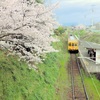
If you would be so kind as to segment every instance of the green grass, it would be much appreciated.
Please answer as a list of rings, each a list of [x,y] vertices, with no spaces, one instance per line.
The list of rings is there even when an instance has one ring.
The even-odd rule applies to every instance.
[[[67,35],[66,34],[62,34],[61,36],[60,34],[60,40],[61,42],[60,43],[56,43],[55,46],[55,48],[59,48],[60,51],[58,55],[59,56],[58,59],[57,64],[59,68],[59,73],[57,81],[55,85],[56,90],[55,99],[56,100],[66,100],[67,98],[67,94],[68,90],[67,92],[69,86],[68,77],[67,67],[69,59],[69,55],[67,51]]]
[[[91,77],[87,77],[86,75],[84,75],[84,82],[86,87],[87,93],[88,94],[90,100],[100,100],[100,81],[99,80],[97,80],[97,78],[94,75],[91,75],[92,76],[92,80]],[[99,95],[98,95],[98,92],[99,92]],[[96,85],[94,86],[94,84]],[[97,92],[97,91],[99,91]],[[96,86],[96,87],[95,87]]]
[[[84,36],[85,35],[87,35],[87,31],[85,30],[74,30],[73,34],[80,38]]]
[[[48,54],[46,59],[42,65],[40,66],[39,67],[39,71],[37,72],[31,69],[29,69],[26,63],[22,61],[19,62],[18,59],[18,57],[14,56],[6,56],[7,52],[8,51],[0,51],[0,84],[0,100],[52,100],[53,97],[52,97],[55,92],[54,84],[56,80],[58,74],[58,69],[55,63],[56,61],[56,53],[54,53]]]
[[[90,41],[91,42],[100,43],[100,38],[99,40],[100,34],[100,32],[96,33],[95,32],[91,32],[84,30],[76,30],[73,32],[78,38],[79,36],[80,40]]]
[[[98,43],[100,44],[100,34],[95,33],[89,36],[89,37],[84,40],[88,41]]]
[[[29,93],[31,87],[32,89],[33,85],[32,83],[34,82],[34,79],[36,76],[35,72],[33,70],[29,70],[27,65],[26,63],[22,61],[23,62],[20,62],[16,59],[19,59],[15,56],[6,56],[7,52],[8,51],[0,51],[0,58],[1,56],[0,61],[0,91],[1,89],[0,94],[0,100],[26,100],[24,99],[28,97],[28,94],[32,93],[31,92]],[[33,75],[34,77],[34,78],[32,77]]]
[[[58,72],[58,67],[55,62],[56,62],[57,58],[57,54],[56,53],[52,53],[48,54],[46,59],[43,64],[38,65],[39,69],[38,72],[33,71],[35,70],[29,69],[26,63],[22,61],[20,62],[16,59],[19,59],[15,56],[11,56],[7,57],[6,54],[6,52],[2,51],[0,51],[0,57],[1,55],[0,64],[0,100],[53,100],[53,94],[55,93],[55,89],[54,85],[56,80],[57,80]]]

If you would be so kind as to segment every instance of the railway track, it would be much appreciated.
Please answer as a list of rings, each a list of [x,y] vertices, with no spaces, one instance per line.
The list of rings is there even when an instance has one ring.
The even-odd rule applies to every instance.
[[[80,67],[76,54],[70,54],[71,58],[70,67],[71,81],[71,88],[72,96],[72,100],[89,100],[86,90],[84,83],[83,77],[81,72]]]

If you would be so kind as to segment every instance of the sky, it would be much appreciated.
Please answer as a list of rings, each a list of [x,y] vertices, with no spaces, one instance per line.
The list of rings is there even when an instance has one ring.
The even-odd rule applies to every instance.
[[[52,5],[54,3],[60,2],[59,3],[59,7],[58,7],[53,11],[55,15],[56,19],[61,25],[68,26],[72,26],[82,24],[87,25],[91,25],[95,23],[100,22],[100,0],[46,0],[47,4]]]

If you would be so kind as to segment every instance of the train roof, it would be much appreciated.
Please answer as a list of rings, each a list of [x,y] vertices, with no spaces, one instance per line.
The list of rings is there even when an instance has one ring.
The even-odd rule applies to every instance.
[[[68,39],[69,42],[69,40],[72,41],[77,41],[77,39],[72,35],[70,35]]]
[[[69,36],[69,39],[74,40],[75,40],[75,37],[73,36]]]
[[[69,42],[78,43],[78,40],[68,40],[68,44]]]

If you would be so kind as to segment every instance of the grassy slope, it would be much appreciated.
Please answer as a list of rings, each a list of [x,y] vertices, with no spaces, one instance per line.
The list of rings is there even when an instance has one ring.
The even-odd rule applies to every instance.
[[[51,66],[52,67],[51,69],[47,67],[46,69],[45,69],[47,73],[46,74],[46,75],[41,75],[40,69],[39,72],[35,72],[34,70],[28,69],[28,67],[26,63],[22,61],[23,62],[20,62],[18,61],[16,56],[11,56],[7,57],[6,54],[7,54],[6,50],[4,53],[4,51],[0,51],[0,58],[1,56],[0,61],[0,100],[47,100],[48,97],[48,100],[53,100],[50,97],[52,96],[53,86],[55,79],[55,77],[58,75],[54,75],[54,80],[53,77],[51,81],[50,75],[46,76],[50,71],[50,70],[54,70],[52,73],[53,74],[57,73],[56,72],[56,69],[55,69],[56,67],[55,68]]]
[[[97,43],[100,43],[100,33],[99,32],[97,33],[89,32],[85,30],[82,30],[78,31],[78,30],[74,32],[77,36],[79,36],[81,40],[84,40]]]
[[[99,80],[97,80],[97,78],[94,75],[91,74],[92,77],[92,79],[89,77],[85,75],[85,73],[83,72],[83,76],[84,76],[84,82],[85,82],[86,90],[87,90],[87,94],[88,94],[90,100],[100,100],[100,81]],[[97,90],[99,91],[99,96]],[[96,90],[96,88],[98,89]],[[95,83],[95,86],[94,86]],[[96,87],[95,87],[96,86]]]
[[[0,58],[1,56],[0,63],[0,100],[53,100],[53,95],[55,92],[54,84],[56,80],[58,73],[58,68],[55,63],[56,61],[56,54],[54,53],[48,54],[47,58],[43,64],[39,66],[39,71],[37,72],[31,69],[28,69],[27,63],[26,65],[25,62],[19,62],[15,56],[11,56],[7,57],[6,54],[6,52],[2,51],[0,51]]]
[[[47,54],[46,60],[41,64],[38,65],[39,70],[37,72],[31,69],[28,69],[28,68],[27,64],[23,61],[18,62],[18,57],[16,56],[6,56],[8,51],[4,51],[0,50],[0,100],[56,100],[61,100],[61,97],[63,97],[64,91],[63,89],[66,88],[66,77],[67,79],[66,72],[66,61],[68,60],[67,56],[68,56],[66,48],[66,44],[65,41],[67,37],[65,37],[61,35],[60,39],[62,40],[58,43],[55,43],[54,46],[55,48],[60,49],[60,52],[56,53],[53,53]],[[60,90],[60,95],[57,95],[57,88],[61,89]],[[63,45],[64,42],[64,47]],[[64,100],[63,98],[62,100]],[[58,98],[60,99],[57,99]]]
[[[100,44],[100,32],[99,34],[95,33],[94,33],[87,38],[84,39],[87,41],[98,43]]]
[[[67,92],[69,85],[68,78],[68,74],[67,70],[66,70],[69,58],[69,55],[67,51],[67,36],[68,35],[64,34],[60,36],[60,38],[62,42],[60,42],[60,48],[58,43],[57,45],[56,43],[56,48],[59,48],[60,49],[58,63],[57,63],[59,67],[59,73],[57,81],[55,85],[56,89],[56,91],[55,100],[66,100],[67,98],[67,94],[68,90]]]

